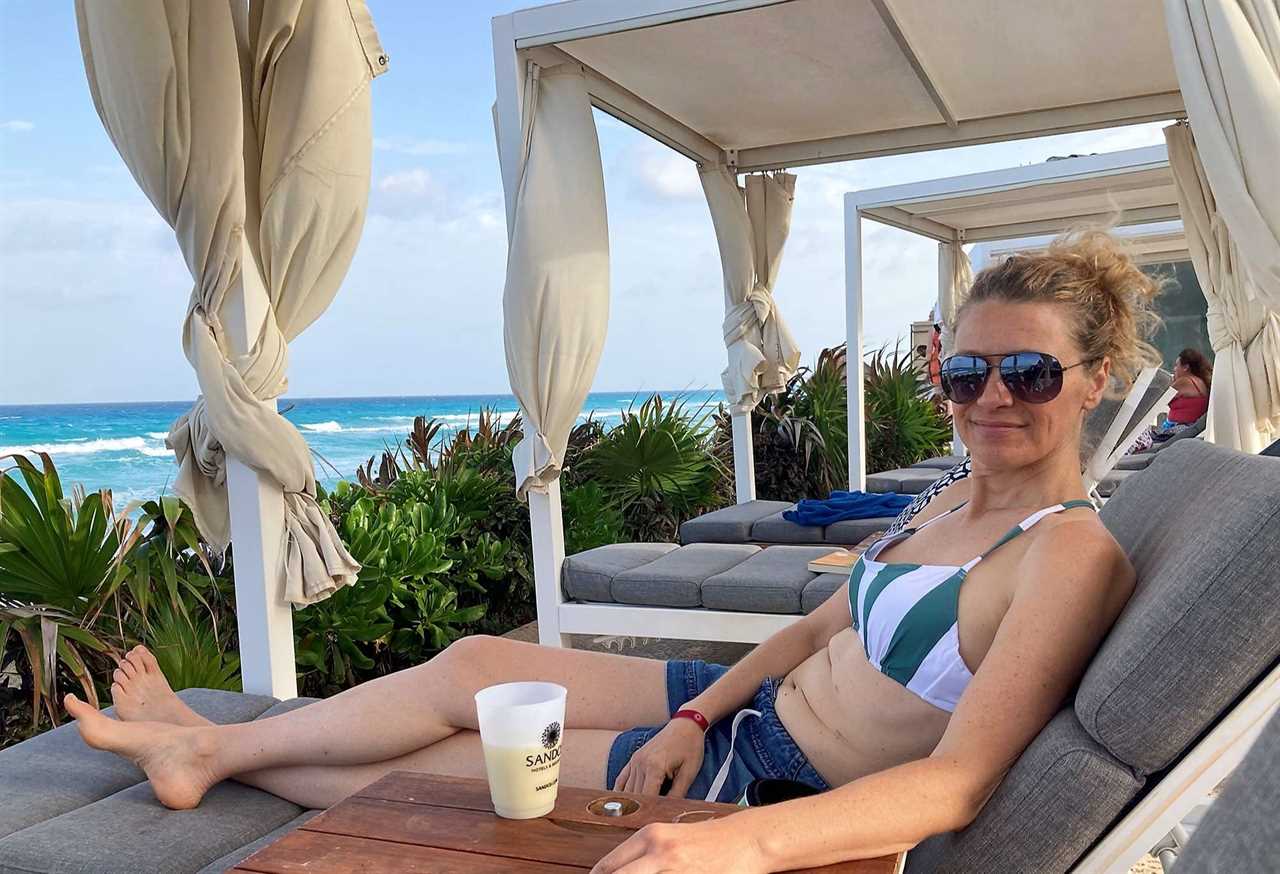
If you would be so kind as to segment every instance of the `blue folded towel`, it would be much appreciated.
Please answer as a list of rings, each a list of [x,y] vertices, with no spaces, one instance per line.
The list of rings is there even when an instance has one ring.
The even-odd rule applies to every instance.
[[[797,524],[809,526],[823,526],[844,520],[895,517],[914,500],[913,496],[894,493],[877,493],[833,491],[828,499],[804,499],[799,501],[795,509],[783,511],[783,519]]]

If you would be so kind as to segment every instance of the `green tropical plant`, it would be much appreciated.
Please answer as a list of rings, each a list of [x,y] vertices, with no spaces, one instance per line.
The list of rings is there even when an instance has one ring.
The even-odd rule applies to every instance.
[[[716,505],[718,481],[728,475],[721,461],[711,452],[712,430],[705,407],[690,412],[683,400],[666,401],[654,393],[637,408],[634,404],[622,411],[622,421],[584,453],[580,464],[582,474],[599,483],[608,499],[621,510],[631,535],[643,540],[673,538],[680,521]]]
[[[176,691],[189,688],[205,688],[240,691],[241,686],[239,658],[220,640],[215,626],[192,619],[185,610],[175,608],[168,604],[162,604],[156,608],[153,620],[149,624],[147,643],[170,686]]]
[[[620,542],[626,538],[626,523],[623,515],[616,505],[609,500],[599,483],[589,481],[562,491],[562,510],[564,518],[565,550],[570,555],[603,545]]]
[[[881,471],[905,467],[924,459],[944,452],[951,439],[950,423],[931,398],[932,388],[912,363],[909,353],[885,347],[870,355],[865,368],[865,402],[867,437],[866,450],[868,471]]]
[[[386,637],[395,628],[386,609],[393,582],[384,577],[343,587],[326,599],[309,605],[295,612],[294,619],[296,661],[305,674],[309,671],[316,671],[316,680],[307,687],[308,692],[324,692],[335,686],[343,688],[357,684],[357,671],[371,671],[375,665],[374,660],[366,650],[367,646]]]
[[[10,456],[15,465],[0,475],[0,653],[14,652],[7,646],[10,635],[18,636],[30,681],[33,723],[37,724],[43,711],[56,726],[61,718],[57,692],[59,673],[66,673],[80,685],[88,701],[97,705],[98,697],[89,663],[93,653],[119,652],[114,639],[95,630],[93,626],[125,577],[125,558],[139,538],[139,529],[127,519],[114,516],[109,492],[86,493],[77,486],[67,498],[50,456],[40,453],[41,468],[23,455]],[[16,468],[26,489],[9,472]]]

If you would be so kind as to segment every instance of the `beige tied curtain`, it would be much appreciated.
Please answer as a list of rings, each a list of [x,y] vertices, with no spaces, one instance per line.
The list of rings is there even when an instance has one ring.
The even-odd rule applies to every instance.
[[[191,506],[202,533],[218,548],[225,548],[231,536],[224,460],[228,453],[281,485],[285,512],[281,598],[296,605],[314,602],[355,581],[359,568],[316,503],[316,485],[308,446],[295,428],[275,411],[274,399],[286,390],[287,344],[327,309],[345,275],[360,236],[368,196],[371,152],[370,81],[387,66],[364,0],[244,2],[240,0],[77,0],[76,10],[87,77],[94,103],[111,139],[143,191],[173,229],[194,281],[183,331],[183,348],[196,374],[202,394],[190,412],[176,422],[167,438],[180,467],[175,489]],[[245,352],[237,349],[223,323],[262,303],[263,288],[270,302],[267,317]]]
[[[745,189],[738,186],[735,174],[727,167],[720,165],[700,168],[700,177],[713,221],[720,252],[725,293],[724,339],[729,362],[721,377],[731,409],[751,410],[763,395],[781,389],[799,365],[800,350],[776,306],[773,293],[786,240],[789,233],[796,177],[789,173],[753,174],[746,177]]]
[[[531,64],[527,72],[523,111],[523,152],[510,238],[503,306],[505,349],[509,380],[525,419],[524,436],[513,452],[517,492],[523,498],[531,491],[543,492],[560,474],[568,440],[595,375],[607,329],[609,306],[609,251],[603,175],[597,135],[581,67],[572,64],[543,69]]]
[[[941,336],[942,358],[950,356],[954,350],[954,333],[956,316],[972,285],[974,279],[970,261],[959,241],[939,242],[938,251],[938,261],[939,285],[938,304],[942,327]]]
[[[1238,251],[1237,272],[1247,273],[1252,281],[1251,289],[1274,309],[1280,309],[1280,130],[1280,7],[1275,0],[1165,0],[1166,20],[1178,79],[1203,168],[1221,217]]]
[[[1252,453],[1262,450],[1280,431],[1280,311],[1267,305],[1252,284],[1251,276],[1241,268],[1239,251],[1220,213],[1204,167],[1197,153],[1197,142],[1188,126],[1180,124],[1165,128],[1170,162],[1193,265],[1207,302],[1208,329],[1215,356],[1206,435],[1217,444]]]

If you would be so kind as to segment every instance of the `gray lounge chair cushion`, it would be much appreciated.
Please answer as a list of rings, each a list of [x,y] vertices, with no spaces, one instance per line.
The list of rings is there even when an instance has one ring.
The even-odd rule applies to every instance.
[[[909,466],[912,468],[925,468],[943,471],[949,470],[959,464],[964,460],[964,456],[954,455],[950,455],[926,459]]]
[[[930,485],[941,477],[944,471],[928,468],[904,468],[868,475],[866,479],[866,491],[872,493],[894,492],[913,495],[921,493]]]
[[[824,573],[817,576],[806,585],[801,595],[801,603],[802,611],[806,614],[810,613],[823,603],[843,585],[848,581],[848,574]]]
[[[662,543],[622,543],[602,546],[566,557],[562,565],[561,580],[566,597],[577,600],[603,602],[613,602],[612,584],[615,577],[620,573],[649,563],[678,548],[676,544]]]
[[[895,516],[865,519],[843,520],[827,526],[824,535],[826,542],[830,544],[851,546],[856,545],[873,533],[885,531],[895,520]]]
[[[197,874],[222,874],[242,862],[254,853],[270,844],[302,825],[322,811],[316,810],[307,810],[295,818],[254,841],[227,854],[201,869]]]
[[[1175,866],[1176,874],[1232,874],[1275,870],[1277,849],[1280,845],[1280,818],[1275,815],[1280,809],[1280,714],[1272,718],[1207,812]]]
[[[1057,714],[1024,751],[973,823],[963,831],[930,837],[907,853],[906,874],[988,874],[992,872],[1065,872],[1139,791],[1144,781],[1090,738],[1067,708]]]
[[[1280,463],[1273,459],[1247,455],[1190,439],[1158,455],[1148,470],[1132,478],[1101,512],[1102,519],[1130,557],[1138,573],[1139,587],[1091,664],[1076,696],[1075,709],[1082,726],[1115,756],[1145,774],[1164,768],[1280,655],[1280,574]]]
[[[1150,463],[1154,457],[1154,453],[1150,452],[1143,452],[1131,455],[1123,456],[1118,460],[1113,470],[1116,471],[1128,471],[1145,469]]]
[[[679,530],[679,538],[682,544],[703,543],[744,543],[751,539],[752,526],[756,521],[795,506],[789,502],[757,500],[722,508],[682,523]]]
[[[190,874],[231,851],[296,818],[303,808],[270,794],[230,781],[214,786],[194,811],[170,811],[157,802],[148,782],[132,786],[100,800],[29,827],[0,840],[0,874],[138,874]]]
[[[806,526],[783,519],[782,510],[756,521],[752,526],[750,540],[758,543],[775,544],[805,544],[824,543],[824,526]],[[794,508],[791,504],[788,509]]]
[[[795,614],[801,612],[801,595],[807,584],[818,575],[807,570],[807,563],[830,553],[832,549],[826,546],[797,546],[780,545],[767,548],[727,571],[707,578],[701,586],[702,605],[707,608],[750,612]]]
[[[1142,472],[1138,470],[1122,470],[1112,469],[1097,485],[1097,493],[1103,497],[1109,498],[1115,495],[1119,488],[1135,475]]]
[[[1154,443],[1150,451],[1155,452],[1161,452],[1180,441],[1200,437],[1203,433],[1207,424],[1207,414],[1198,419],[1187,428],[1180,431],[1167,440]]]
[[[619,603],[653,606],[676,607],[701,607],[701,586],[706,579],[737,566],[760,551],[760,547],[742,544],[698,543],[681,547],[639,567],[619,573],[614,577],[611,589],[613,600]]]
[[[110,753],[94,750],[85,745],[73,722],[44,733],[0,752],[0,799],[8,800],[0,803],[0,838],[97,801],[145,780],[143,773],[126,760]],[[223,723],[248,721],[261,713],[275,701],[270,697],[202,689],[180,691],[179,697],[200,714],[213,721]],[[106,713],[114,714],[114,708],[107,708]],[[6,858],[0,850],[0,862]]]

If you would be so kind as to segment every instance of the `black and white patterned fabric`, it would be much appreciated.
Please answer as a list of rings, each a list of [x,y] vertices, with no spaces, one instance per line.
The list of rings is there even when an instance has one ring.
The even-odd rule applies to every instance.
[[[884,536],[888,537],[899,532],[917,515],[943,490],[954,482],[967,478],[971,471],[971,458],[967,456],[961,463],[948,470],[936,481],[929,486],[915,498],[911,504],[900,514],[886,531]]]

